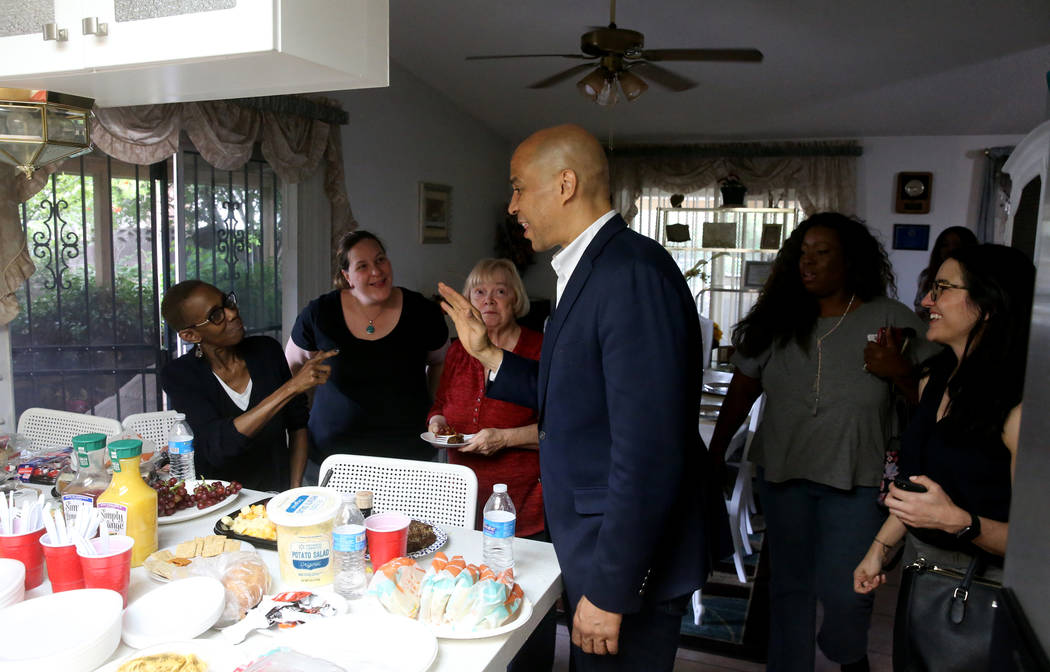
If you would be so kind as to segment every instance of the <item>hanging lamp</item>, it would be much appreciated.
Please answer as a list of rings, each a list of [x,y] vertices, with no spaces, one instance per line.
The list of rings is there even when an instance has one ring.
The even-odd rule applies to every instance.
[[[0,88],[0,161],[14,166],[30,180],[34,171],[45,165],[91,151],[89,123],[93,99],[50,91]]]

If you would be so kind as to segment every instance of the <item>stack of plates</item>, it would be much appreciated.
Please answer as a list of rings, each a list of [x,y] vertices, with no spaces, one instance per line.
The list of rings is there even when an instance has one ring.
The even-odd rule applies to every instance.
[[[0,558],[0,609],[22,601],[24,597],[25,567],[20,561],[6,558]]]

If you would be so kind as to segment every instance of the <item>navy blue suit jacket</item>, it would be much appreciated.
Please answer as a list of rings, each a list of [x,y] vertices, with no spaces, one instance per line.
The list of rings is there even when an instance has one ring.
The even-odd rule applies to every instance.
[[[601,228],[576,267],[546,329],[541,358],[538,363],[505,352],[499,372],[487,394],[539,409],[541,475],[547,520],[572,605],[583,595],[604,611],[635,613],[646,603],[686,595],[702,585],[710,569],[705,544],[727,529],[720,487],[704,488],[706,450],[697,430],[702,376],[702,347],[696,307],[678,266],[659,244],[628,229],[618,214]]]

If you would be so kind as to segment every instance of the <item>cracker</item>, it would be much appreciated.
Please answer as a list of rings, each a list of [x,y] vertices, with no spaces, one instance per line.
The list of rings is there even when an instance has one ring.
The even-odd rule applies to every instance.
[[[203,540],[201,555],[206,558],[216,556],[224,552],[225,537],[217,535],[210,535]]]
[[[178,558],[192,558],[197,556],[196,548],[197,549],[195,541],[186,541],[188,542],[183,542],[177,545],[174,556]]]
[[[188,558],[176,557],[169,561],[171,565],[182,567],[186,566],[192,563],[192,560]]]
[[[234,539],[225,538],[223,552],[232,552],[239,551],[241,547],[241,541]]]

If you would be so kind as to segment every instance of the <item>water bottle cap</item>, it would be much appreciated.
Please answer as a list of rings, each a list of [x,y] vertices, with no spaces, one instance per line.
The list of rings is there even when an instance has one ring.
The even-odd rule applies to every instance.
[[[507,492],[507,485],[502,483],[498,483],[493,485],[493,492],[501,494]]]
[[[185,416],[186,417],[184,413],[176,413],[175,418],[176,422],[177,421],[185,420]]]

